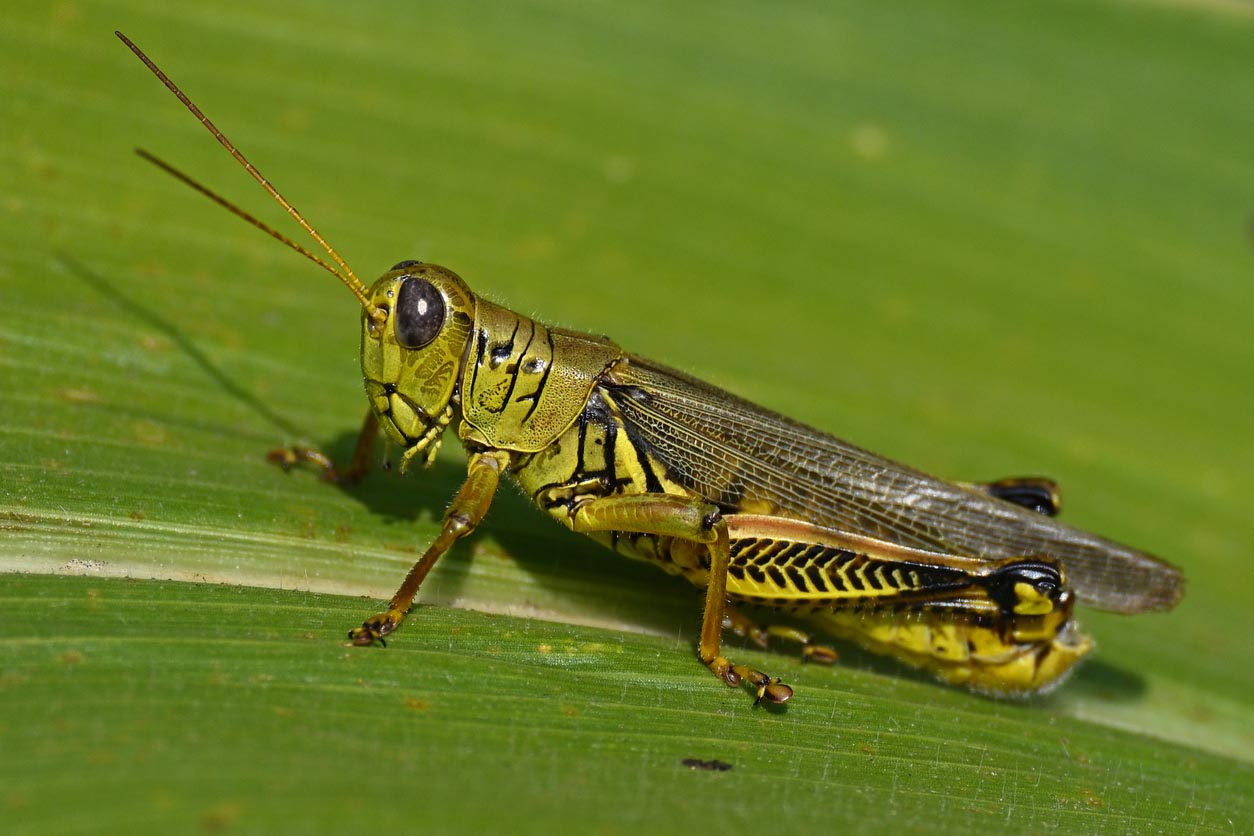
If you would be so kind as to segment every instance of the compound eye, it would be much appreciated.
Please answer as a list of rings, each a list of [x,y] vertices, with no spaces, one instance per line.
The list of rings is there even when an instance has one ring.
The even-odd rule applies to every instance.
[[[402,280],[395,306],[395,334],[399,343],[406,348],[417,349],[429,344],[439,333],[445,321],[446,305],[442,295],[428,280],[410,277]]]

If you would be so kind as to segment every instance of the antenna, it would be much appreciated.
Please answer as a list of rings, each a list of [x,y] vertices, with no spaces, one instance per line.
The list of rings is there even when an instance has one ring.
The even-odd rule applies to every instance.
[[[114,31],[116,35],[184,105],[269,194],[311,235],[341,269],[342,273],[315,255],[170,165],[141,149],[136,149],[137,154],[230,211],[321,266],[337,277],[356,297],[372,320],[380,324],[386,319],[386,313],[368,300],[366,287],[334,249],[248,160],[214,124],[144,52],[120,31]]]

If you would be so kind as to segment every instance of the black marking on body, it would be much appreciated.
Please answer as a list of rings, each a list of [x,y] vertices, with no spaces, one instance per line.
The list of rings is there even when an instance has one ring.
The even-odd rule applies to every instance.
[[[903,593],[926,591],[932,593],[956,590],[971,587],[976,580],[972,574],[957,568],[919,564],[910,564],[908,577],[909,585],[902,588]],[[906,566],[893,566],[900,571],[906,570]]]
[[[570,506],[581,499],[606,496],[621,492],[622,488],[630,484],[630,479],[619,479],[615,453],[619,426],[604,399],[595,390],[578,416],[574,426],[576,447],[571,471],[560,480],[543,484],[532,495],[533,502],[545,509]],[[618,550],[620,536],[631,532],[611,532],[611,548]],[[589,430],[600,430],[601,436],[589,439]],[[553,494],[551,498],[540,498],[547,494]],[[593,481],[596,489],[588,490]]]
[[[516,321],[514,327],[508,340],[494,343],[490,346],[489,355],[490,367],[494,369],[507,360],[512,356],[519,325]]]
[[[806,575],[800,567],[793,565],[788,565],[784,570],[789,580],[794,588],[800,591],[817,591],[817,589],[810,590],[806,581]]]
[[[704,480],[677,455],[672,460],[645,441],[629,415],[623,415],[623,423],[633,444],[642,454],[646,451],[665,468],[666,475],[686,489],[717,505],[725,514],[740,511],[746,497],[751,491],[739,470],[732,471],[722,486],[703,484]],[[606,384],[612,395],[622,401],[631,401],[648,406],[655,400],[652,394],[638,386],[615,384]]]
[[[865,556],[857,554],[845,564],[844,571],[840,571],[840,576],[845,580],[849,589],[860,592],[865,591],[865,581],[860,575],[858,571],[866,562]]]
[[[758,549],[751,559],[751,563],[758,566],[767,566],[774,562],[777,555],[789,546],[786,541],[764,541],[764,545]]]
[[[578,441],[575,470],[571,480],[582,481],[591,476],[599,474],[607,485],[617,487],[617,478],[615,456],[618,426],[610,412],[608,405],[598,392],[594,390],[578,419]],[[604,467],[590,468],[587,461],[587,432],[590,427],[600,428],[604,434],[604,445],[601,451]]]
[[[996,585],[957,568],[881,560],[862,553],[810,543],[766,538],[745,538],[732,541],[729,574],[738,580],[749,578],[758,584],[772,583],[810,593],[881,593],[871,597],[909,596],[918,592],[937,593],[967,589],[976,585],[985,586]],[[1047,585],[1050,579],[1047,572],[1031,575]],[[821,606],[815,598],[797,605]],[[1012,571],[1001,575],[1013,581],[1019,579]],[[1024,562],[1024,574],[1030,574],[1028,563]],[[1003,581],[1000,585],[1010,588],[1014,584]]]
[[[630,446],[645,479],[645,488],[648,493],[665,493],[660,480],[654,470],[649,453],[652,448],[640,433],[638,429],[630,420],[623,416],[621,420],[621,425],[627,436]],[[621,393],[633,399],[645,402],[649,400],[649,395],[636,387],[615,387],[614,394]]]
[[[519,379],[520,371],[518,364],[506,370],[511,376],[507,391],[502,401],[500,412],[504,412],[510,402]],[[521,358],[525,356],[535,338],[535,323],[528,320],[532,330],[522,351],[517,355]],[[517,334],[517,325],[511,337],[510,350],[510,356],[513,356],[514,339]]]
[[[531,405],[521,422],[526,423],[538,407],[551,373],[553,364],[551,360],[545,367],[542,377],[538,382],[534,393],[519,397],[520,402],[530,400]],[[551,331],[546,327],[545,334],[549,349],[550,359],[556,356],[556,350]]]
[[[1021,560],[1002,566],[980,580],[980,585],[987,591],[990,598],[997,603],[1005,615],[1010,616],[1014,615],[1014,608],[1021,600],[1016,588],[1019,583],[1033,587],[1038,594],[1050,600],[1052,604],[1057,604],[1063,591],[1062,577],[1057,567],[1052,561],[1036,560]]]
[[[814,588],[815,592],[824,592],[831,588],[828,582],[828,573],[824,572],[823,567],[819,567],[813,563],[807,563],[805,569],[805,577],[810,579],[810,587]]]
[[[488,337],[486,329],[480,328],[476,337],[476,353],[470,389],[472,393],[478,390],[476,388],[478,371],[484,362],[487,348],[487,341]]]
[[[587,433],[589,425],[589,412],[592,404],[591,399],[577,419],[577,435],[576,458],[575,466],[572,475],[572,480],[585,470],[585,455],[587,440]]]
[[[848,587],[845,581],[843,573],[838,571],[827,571],[827,575],[829,586],[834,591],[843,593],[848,591]]]
[[[779,563],[785,564],[789,567],[793,567],[801,558],[803,554],[811,544],[800,542],[792,542],[788,546],[779,556]]]

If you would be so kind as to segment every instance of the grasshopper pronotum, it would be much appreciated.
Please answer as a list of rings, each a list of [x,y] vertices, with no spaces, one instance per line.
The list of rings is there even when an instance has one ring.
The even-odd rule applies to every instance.
[[[955,483],[931,477],[788,419],[660,364],[627,353],[608,338],[551,327],[477,297],[454,272],[434,264],[403,260],[367,287],[320,236],[150,59],[121,33],[117,35],[329,254],[334,267],[146,152],[141,155],[338,276],[363,307],[361,359],[369,407],[351,464],[341,470],[317,452],[297,447],[270,453],[284,467],[307,460],[336,481],[354,481],[366,474],[379,432],[404,450],[402,464],[432,460],[446,431],[453,430],[469,454],[468,474],[444,517],[441,530],[386,608],[349,633],[356,645],[380,643],[401,624],[426,574],[455,541],[474,530],[487,513],[502,477],[508,475],[549,516],[623,554],[654,563],[705,590],[704,616],[696,655],[728,685],[749,684],[759,699],[782,704],[793,691],[774,677],[727,660],[720,650],[724,627],[747,633],[761,645],[772,635],[801,643],[807,658],[831,661],[835,654],[795,628],[758,628],[730,607],[737,602],[801,614],[821,628],[973,689],[1002,694],[1028,694],[1056,684],[1092,646],[1072,617],[1076,601],[1119,613],[1170,609],[1184,594],[1180,571],[1153,556],[1059,523],[1057,489],[1046,479],[1010,479],[984,484]]]

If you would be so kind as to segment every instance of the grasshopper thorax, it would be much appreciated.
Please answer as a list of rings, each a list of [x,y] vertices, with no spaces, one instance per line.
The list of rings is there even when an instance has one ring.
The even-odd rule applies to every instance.
[[[368,301],[386,315],[380,320],[363,311],[361,359],[364,382],[369,401],[388,437],[408,451],[405,459],[426,449],[433,454],[438,439],[451,420],[457,387],[475,316],[476,297],[456,274],[445,268],[416,261],[403,261],[379,278],[368,291]]]

